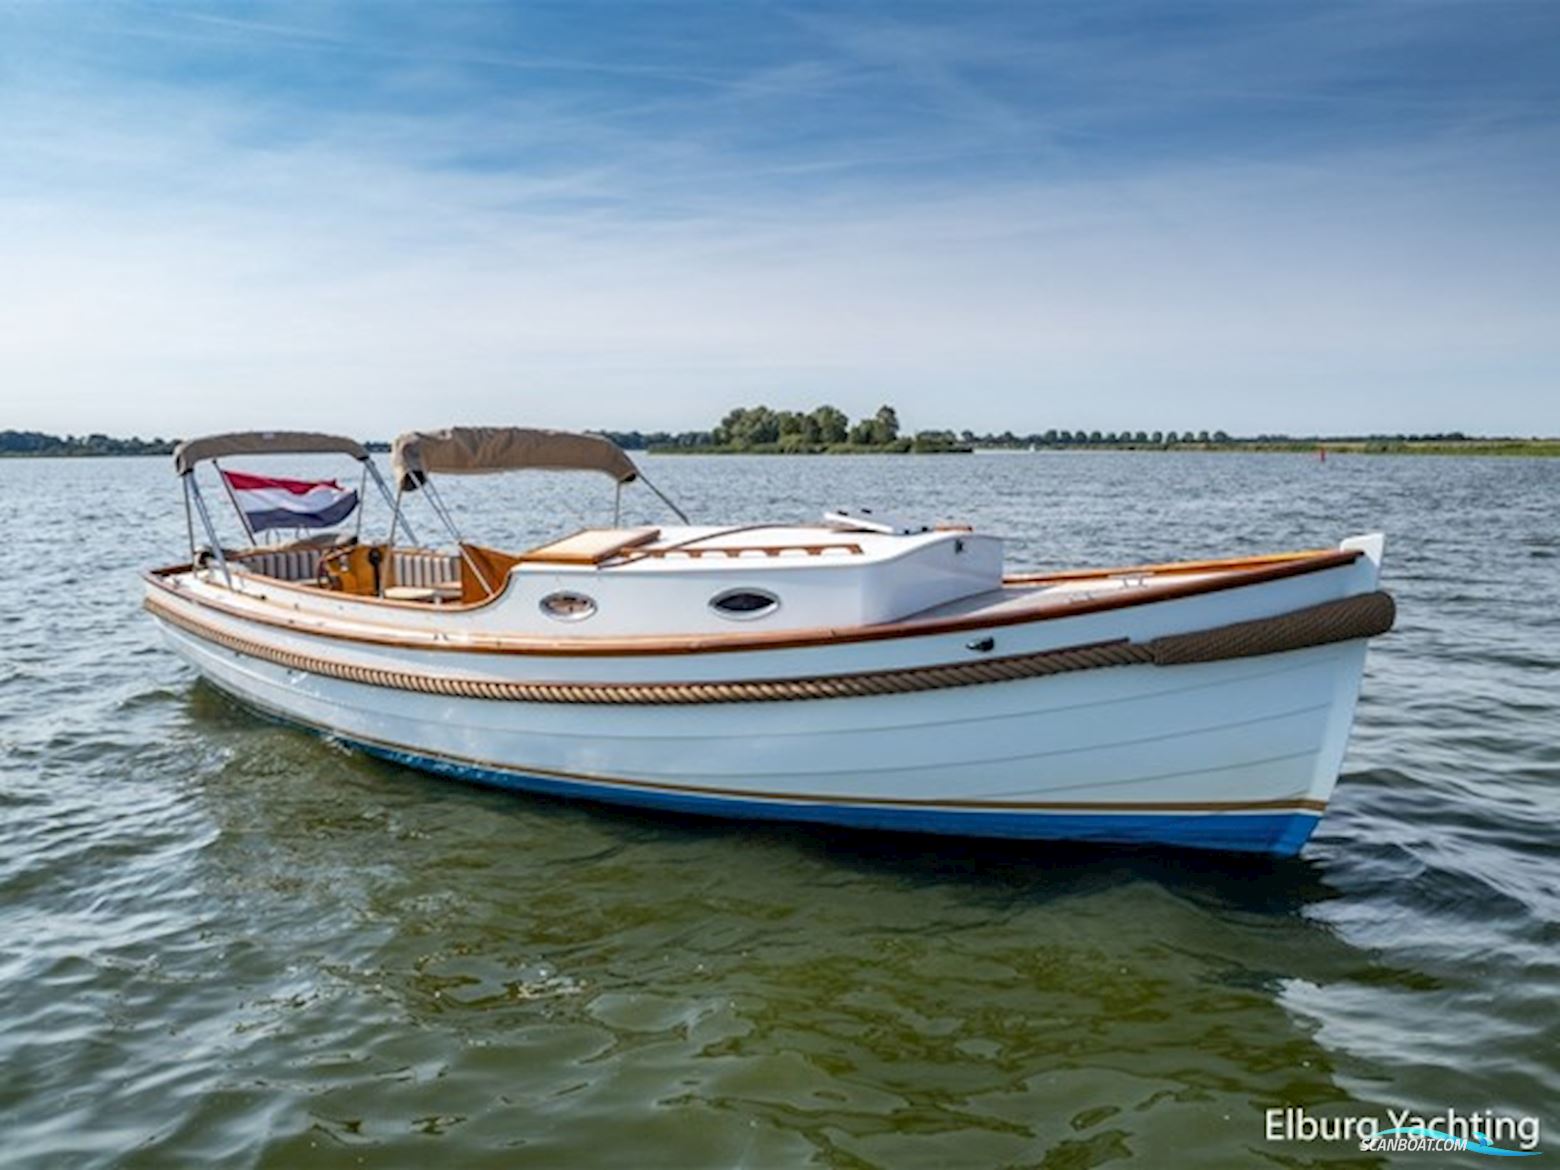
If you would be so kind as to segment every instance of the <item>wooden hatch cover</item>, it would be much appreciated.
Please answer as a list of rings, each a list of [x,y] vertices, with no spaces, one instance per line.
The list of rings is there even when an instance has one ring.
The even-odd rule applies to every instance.
[[[521,563],[546,563],[576,565],[596,565],[629,549],[639,547],[657,539],[661,533],[658,527],[639,528],[583,529],[568,536],[525,552],[518,558]]]

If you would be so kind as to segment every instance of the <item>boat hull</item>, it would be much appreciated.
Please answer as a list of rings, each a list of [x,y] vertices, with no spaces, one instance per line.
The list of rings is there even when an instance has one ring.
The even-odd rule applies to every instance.
[[[1299,851],[1324,810],[1345,749],[1365,653],[1364,640],[1171,668],[1143,664],[923,692],[797,702],[729,702],[688,706],[523,702],[412,692],[318,674],[233,648],[208,628],[158,615],[171,646],[217,687],[270,716],[320,732],[373,755],[451,778],[563,797],[717,816],[974,836],[1182,846],[1288,855]],[[233,619],[223,619],[231,629],[267,636]]]
[[[1160,846],[1292,856],[1299,852],[1320,820],[1321,812],[1174,812],[1152,811],[1042,812],[1031,810],[994,811],[936,807],[890,807],[843,802],[823,804],[772,799],[754,800],[577,781],[431,756],[329,733],[333,740],[377,758],[459,781],[511,791],[730,820],[792,822],[863,830],[1090,844]]]

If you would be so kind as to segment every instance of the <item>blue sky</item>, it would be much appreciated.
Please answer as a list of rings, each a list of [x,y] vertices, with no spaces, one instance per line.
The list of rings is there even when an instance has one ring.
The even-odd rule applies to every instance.
[[[1560,2],[1522,2],[953,3],[107,4],[0,3],[0,427],[178,434],[229,427],[308,425],[370,435],[455,421],[681,429],[704,425],[738,402],[802,409],[829,400],[857,414],[891,400],[911,427],[1560,433]]]

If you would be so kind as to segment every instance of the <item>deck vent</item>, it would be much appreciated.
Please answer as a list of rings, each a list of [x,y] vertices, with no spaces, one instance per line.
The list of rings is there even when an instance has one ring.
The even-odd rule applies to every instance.
[[[565,621],[577,621],[586,619],[595,613],[597,608],[595,601],[588,596],[577,592],[562,591],[549,594],[540,600],[539,607],[544,614],[556,620]]]
[[[715,596],[708,604],[721,616],[734,620],[751,620],[761,618],[777,610],[780,604],[779,597],[765,590],[750,588],[738,588],[725,591]]]

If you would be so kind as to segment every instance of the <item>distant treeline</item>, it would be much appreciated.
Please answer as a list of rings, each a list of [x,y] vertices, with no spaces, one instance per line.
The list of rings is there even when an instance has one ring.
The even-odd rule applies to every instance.
[[[137,436],[126,439],[96,433],[84,436],[67,435],[62,437],[38,432],[6,430],[0,432],[0,456],[106,456],[129,455],[166,455],[172,453],[176,441],[157,437],[144,440]]]
[[[733,408],[712,430],[679,432],[599,431],[626,449],[687,452],[803,454],[837,452],[969,452],[973,447],[950,431],[921,431],[911,435],[902,434],[896,408],[885,404],[872,415],[852,423],[846,413],[831,405],[822,405],[809,412],[775,410],[762,406]]]
[[[766,406],[733,408],[713,429],[677,432],[605,431],[600,432],[624,448],[696,453],[966,452],[978,449],[1169,449],[1173,448],[1278,450],[1313,449],[1319,446],[1378,451],[1475,443],[1490,445],[1516,443],[1531,446],[1531,440],[1474,440],[1462,433],[1295,436],[1268,433],[1238,438],[1223,430],[1112,431],[1052,429],[1028,433],[927,430],[903,434],[896,409],[888,404],[854,423],[838,408],[825,404],[810,412],[774,410]]]
[[[888,404],[854,423],[839,409],[825,404],[810,412],[776,411],[764,406],[733,409],[710,431],[597,431],[626,449],[687,453],[965,453],[975,450],[1176,450],[1313,452],[1321,447],[1342,453],[1560,455],[1560,439],[1467,436],[1464,432],[1297,436],[1267,433],[1234,437],[1224,431],[1092,431],[1053,429],[1025,434],[938,430],[903,433],[896,410]],[[59,436],[37,432],[0,430],[0,456],[103,456],[170,455],[178,440],[160,438],[116,438],[101,434]],[[364,444],[370,451],[387,452],[389,443],[370,440]]]

